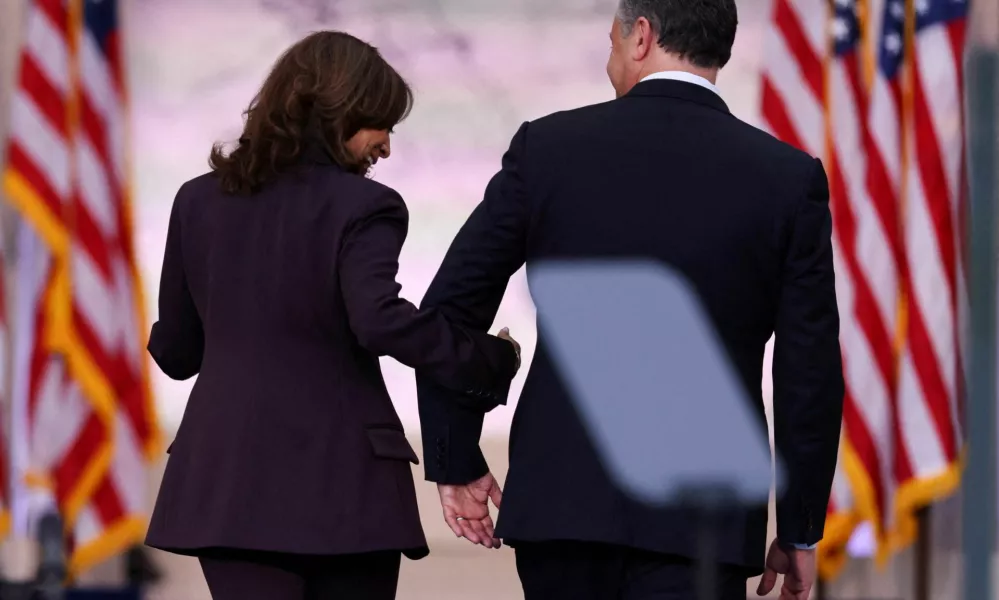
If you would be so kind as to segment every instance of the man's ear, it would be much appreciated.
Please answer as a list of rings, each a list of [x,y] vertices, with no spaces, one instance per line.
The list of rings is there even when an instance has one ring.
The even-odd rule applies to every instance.
[[[633,39],[631,44],[632,54],[632,59],[636,61],[642,61],[648,56],[654,46],[657,42],[656,35],[648,19],[644,17],[639,17],[634,24],[632,33]]]

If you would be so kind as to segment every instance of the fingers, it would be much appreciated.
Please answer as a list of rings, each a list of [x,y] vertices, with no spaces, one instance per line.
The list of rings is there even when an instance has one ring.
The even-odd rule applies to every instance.
[[[443,506],[443,513],[446,524],[457,537],[462,537],[463,532],[456,515],[455,511],[447,506]]]
[[[478,520],[462,519],[458,522],[462,532],[462,536],[474,544],[488,545],[484,542],[486,538],[484,530]]]
[[[776,584],[778,573],[774,569],[767,567],[762,576],[756,592],[758,596],[764,596],[768,594],[772,591]]]
[[[499,549],[502,545],[501,541],[495,537],[494,525],[490,516],[483,519],[470,519],[462,518],[456,520],[456,525],[459,529],[458,536],[466,538],[471,543],[492,549]]]
[[[497,549],[502,546],[502,542],[495,535],[494,525],[491,517],[487,517],[482,521],[485,529],[492,543],[492,548]]]
[[[491,498],[498,507],[502,496],[501,488],[490,475],[468,486],[454,486],[438,485],[445,521],[456,537],[463,537],[472,543],[489,548],[498,548],[502,545],[495,535],[493,522],[489,514],[488,502]]]
[[[462,521],[463,525],[467,523],[469,528],[473,531],[476,538],[475,542],[487,548],[499,548],[498,541],[493,536],[492,520],[487,517],[485,519],[477,520],[470,520]]]
[[[481,545],[486,548],[495,549],[501,547],[501,542],[493,536],[494,533],[491,520],[487,520],[469,519],[462,519],[459,523],[462,528],[464,537],[474,544]]]
[[[812,586],[810,583],[806,583],[792,574],[784,575],[784,578],[781,593],[781,600],[809,600]]]
[[[800,592],[796,592],[789,589],[786,586],[781,589],[781,593],[778,600],[809,600],[811,593],[811,589]]]
[[[494,483],[490,488],[488,493],[491,500],[496,507],[500,508],[502,497],[502,491],[498,484]]]
[[[510,334],[509,328],[502,328],[497,336],[498,337],[505,340],[510,342],[514,346],[519,358],[521,350],[521,346]]]
[[[495,336],[503,340],[505,340],[513,344],[513,351],[517,353],[517,369],[520,370],[520,344],[517,343],[517,340],[513,339],[510,335],[510,327],[505,327],[502,329],[500,329],[499,335]]]
[[[481,519],[462,517],[450,506],[444,506],[443,509],[445,521],[456,537],[463,537],[473,544],[479,544],[489,548],[499,548],[498,541],[493,536],[492,522],[487,513],[488,527]]]

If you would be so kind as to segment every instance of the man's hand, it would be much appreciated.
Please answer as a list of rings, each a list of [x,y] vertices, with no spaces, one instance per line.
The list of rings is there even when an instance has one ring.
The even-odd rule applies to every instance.
[[[779,596],[780,600],[808,600],[812,588],[816,578],[816,550],[805,550],[783,547],[774,539],[769,549],[766,559],[765,570],[757,590],[758,596],[766,596],[775,586],[779,574],[784,575],[783,582]]]
[[[521,348],[518,342],[510,336],[509,328],[503,328],[499,333],[497,337],[510,342],[514,347],[516,354],[516,367],[518,371],[521,364]]]
[[[488,548],[499,548],[502,544],[494,535],[494,527],[489,511],[488,502],[489,498],[498,509],[500,505],[502,494],[500,487],[490,472],[481,478],[466,485],[449,485],[437,484],[445,520],[457,537],[464,537],[474,544],[480,544]]]

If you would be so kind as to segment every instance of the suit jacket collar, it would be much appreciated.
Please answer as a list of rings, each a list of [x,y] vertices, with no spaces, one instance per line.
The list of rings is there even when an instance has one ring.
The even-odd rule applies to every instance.
[[[339,166],[327,150],[321,127],[319,118],[314,111],[310,113],[303,131],[303,147],[299,158],[300,162],[307,164],[316,164],[328,166]]]
[[[327,166],[339,166],[325,149],[321,142],[305,138],[302,149],[299,157],[299,161],[304,164],[315,164]]]
[[[725,113],[730,113],[728,106],[720,96],[702,86],[684,81],[665,79],[654,79],[637,83],[625,97],[670,97],[706,106]]]

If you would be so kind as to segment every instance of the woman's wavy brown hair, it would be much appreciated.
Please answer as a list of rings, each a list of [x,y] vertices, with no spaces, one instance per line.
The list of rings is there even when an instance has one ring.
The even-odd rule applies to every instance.
[[[349,171],[363,174],[368,167],[366,158],[351,156],[345,143],[361,129],[390,130],[409,115],[413,102],[412,90],[398,72],[387,63],[375,47],[346,33],[330,31],[321,31],[309,35],[287,50],[278,60],[245,114],[245,127],[236,147],[227,154],[222,143],[212,148],[209,164],[226,192],[236,194],[250,194],[301,161],[303,152],[311,145],[324,152],[337,164]]]

